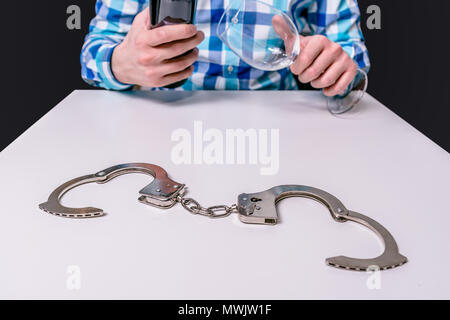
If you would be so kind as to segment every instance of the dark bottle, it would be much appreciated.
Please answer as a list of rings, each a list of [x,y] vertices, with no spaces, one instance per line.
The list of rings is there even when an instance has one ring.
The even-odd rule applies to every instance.
[[[193,24],[194,20],[196,4],[196,0],[150,0],[150,13],[152,29],[166,25],[187,23],[185,24]],[[166,86],[166,88],[176,88],[184,84],[188,80],[186,79]],[[188,54],[190,51],[184,54]]]

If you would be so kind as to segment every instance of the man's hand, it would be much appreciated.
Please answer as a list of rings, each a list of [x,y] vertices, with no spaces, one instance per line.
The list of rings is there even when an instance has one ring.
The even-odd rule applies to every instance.
[[[339,44],[333,42],[323,35],[315,35],[304,37],[300,36],[300,53],[290,68],[293,73],[298,76],[300,82],[305,83],[310,83],[315,88],[323,89],[323,93],[327,96],[333,96],[344,93],[348,86],[356,76],[357,70],[356,64],[342,48]],[[277,34],[283,39],[287,54],[291,54],[297,39],[296,36],[282,16],[276,14],[272,19],[272,24]]]
[[[148,7],[136,16],[130,30],[122,43],[114,49],[111,60],[111,69],[116,79],[120,82],[127,84],[134,84],[149,87],[162,87],[180,81],[189,77],[193,71],[193,64],[196,60],[198,56],[198,49],[195,47],[202,42],[204,38],[203,32],[197,31],[194,25],[182,24],[176,25],[164,26],[150,30],[150,20]],[[192,50],[192,51],[180,57],[180,55]]]
[[[300,54],[290,68],[293,73],[297,75],[300,82],[305,83],[311,83],[312,87],[323,89],[323,93],[327,96],[333,96],[344,93],[348,86],[356,76],[357,70],[357,65],[343,49],[339,44],[335,43],[324,36],[320,35],[314,35],[316,36],[300,37]]]

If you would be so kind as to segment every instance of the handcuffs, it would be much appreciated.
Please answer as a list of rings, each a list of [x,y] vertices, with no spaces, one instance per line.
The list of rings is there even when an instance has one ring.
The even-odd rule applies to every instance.
[[[373,231],[383,241],[385,249],[380,256],[370,259],[361,259],[339,256],[329,258],[325,261],[327,265],[348,270],[362,271],[371,270],[386,270],[403,265],[408,261],[406,257],[400,254],[396,241],[386,228],[374,220],[362,214],[349,210],[334,196],[320,189],[301,185],[280,185],[258,193],[243,193],[239,195],[237,204],[229,206],[223,205],[203,207],[194,199],[184,197],[186,193],[186,186],[170,179],[166,171],[158,165],[144,163],[128,163],[111,167],[93,174],[82,176],[71,180],[61,185],[52,192],[46,202],[39,205],[41,210],[57,216],[71,218],[90,218],[104,215],[103,210],[95,207],[72,208],[61,205],[60,200],[65,193],[78,186],[93,182],[101,184],[106,183],[118,176],[131,173],[141,173],[153,176],[154,180],[140,191],[138,200],[142,203],[162,209],[169,209],[179,202],[187,210],[192,213],[214,218],[226,217],[236,212],[241,222],[253,224],[276,225],[279,220],[276,204],[283,199],[290,197],[306,197],[317,201],[325,205],[329,210],[332,218],[338,222],[352,221],[363,225]]]

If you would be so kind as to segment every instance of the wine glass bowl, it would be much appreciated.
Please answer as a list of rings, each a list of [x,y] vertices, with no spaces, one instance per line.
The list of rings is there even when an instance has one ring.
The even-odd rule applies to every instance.
[[[267,71],[277,71],[288,67],[295,62],[300,53],[300,38],[299,33],[293,21],[287,14],[271,5],[259,0],[232,0],[219,21],[216,32],[218,36],[228,48],[247,64],[257,69]],[[367,74],[362,69],[358,69],[355,77],[344,94],[326,98],[328,111],[333,114],[342,114],[349,110],[361,100],[367,88],[368,80]]]
[[[291,19],[282,11],[272,6],[257,0],[232,0],[219,21],[217,28],[217,35],[227,46],[231,50],[245,62],[251,66],[260,70],[271,71],[279,70],[287,67],[294,62],[300,51],[300,40],[298,32]]]

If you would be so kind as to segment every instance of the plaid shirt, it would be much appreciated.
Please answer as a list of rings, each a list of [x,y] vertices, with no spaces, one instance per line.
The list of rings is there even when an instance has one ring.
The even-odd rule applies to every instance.
[[[274,89],[288,90],[297,89],[296,81],[288,68],[276,71],[264,71],[253,68],[244,62],[223,44],[216,34],[217,25],[230,0],[197,0],[197,6],[195,22],[197,29],[205,32],[205,40],[198,46],[199,56],[194,65],[194,73],[183,86],[176,89],[181,90],[211,90],[215,89],[232,90]],[[149,5],[147,0],[96,0],[96,17],[91,21],[89,32],[85,39],[81,54],[82,77],[88,83],[95,86],[116,90],[124,90],[133,86],[118,82],[112,73],[110,63],[113,50],[124,38],[129,30],[135,16]],[[360,67],[367,71],[370,65],[368,54],[360,27],[360,11],[356,0],[262,0],[289,14],[303,35],[320,34],[324,35],[341,46]],[[163,90],[167,88],[152,88]]]

